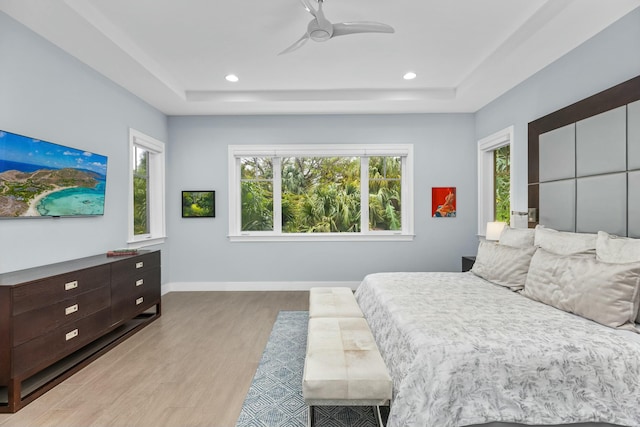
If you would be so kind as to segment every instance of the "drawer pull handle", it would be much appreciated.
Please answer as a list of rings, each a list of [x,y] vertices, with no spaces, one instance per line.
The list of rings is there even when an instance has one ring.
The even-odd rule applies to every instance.
[[[65,315],[69,315],[78,311],[79,307],[77,303],[66,308],[65,309]]]
[[[68,290],[76,289],[78,286],[78,281],[76,280],[77,281],[73,281],[66,283],[65,284],[65,291],[70,291]]]
[[[78,329],[74,329],[66,334],[65,337],[66,341],[68,341],[78,336],[79,332],[78,333]]]
[[[140,279],[136,281],[135,286],[137,287],[143,285],[144,281],[144,279]]]
[[[137,270],[138,269],[143,268],[144,266],[144,262],[137,262],[135,266]]]
[[[136,299],[136,305],[139,305],[143,303],[144,299],[143,297],[139,297],[141,298]]]

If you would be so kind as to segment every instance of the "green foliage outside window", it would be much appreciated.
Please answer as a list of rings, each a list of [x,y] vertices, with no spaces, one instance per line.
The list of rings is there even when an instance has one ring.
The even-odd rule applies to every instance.
[[[148,181],[148,164],[149,152],[137,147],[134,150],[133,192],[133,207],[134,235],[148,234],[150,232],[148,210],[148,196],[149,192]]]
[[[360,157],[290,157],[281,159],[281,184],[282,232],[287,233],[360,232],[361,222]],[[241,209],[242,231],[273,231],[273,208],[272,161],[268,158],[242,158],[241,163]],[[400,217],[400,183],[401,157],[374,157],[369,160],[369,180],[370,228],[377,230],[397,230],[401,228]]]
[[[291,157],[282,159],[282,182],[283,232],[290,233],[325,232],[360,232],[360,158],[342,157]]]
[[[494,165],[495,199],[495,220],[505,222],[508,224],[510,220],[510,146],[509,144],[494,151]]]
[[[372,157],[369,161],[369,228],[372,230],[401,230],[401,157]]]
[[[243,231],[268,231],[273,230],[273,187],[272,183],[273,173],[273,166],[270,158],[243,158],[241,161],[241,193],[242,209],[241,218]]]

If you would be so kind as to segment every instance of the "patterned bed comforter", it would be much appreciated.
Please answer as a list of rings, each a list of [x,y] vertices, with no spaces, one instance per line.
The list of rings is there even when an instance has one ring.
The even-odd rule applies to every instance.
[[[537,425],[585,422],[605,422],[625,426],[640,426],[640,342],[627,339],[609,328],[532,300],[486,281],[470,273],[381,273],[367,276],[356,291],[356,297],[367,319],[393,380],[394,397],[387,427],[436,427],[463,426],[498,421]]]

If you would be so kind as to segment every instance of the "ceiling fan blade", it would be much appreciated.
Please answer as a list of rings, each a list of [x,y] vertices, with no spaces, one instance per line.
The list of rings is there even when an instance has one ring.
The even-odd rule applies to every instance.
[[[303,5],[303,6],[312,16],[316,17],[316,11],[313,7],[309,2],[309,0],[300,0],[300,1]]]
[[[310,35],[306,32],[303,36],[289,47],[278,54],[278,55],[282,55],[296,50],[303,46],[308,40]]]
[[[375,22],[346,22],[342,23],[333,24],[333,36],[337,36],[360,33],[393,33],[395,32],[394,28],[386,24]]]

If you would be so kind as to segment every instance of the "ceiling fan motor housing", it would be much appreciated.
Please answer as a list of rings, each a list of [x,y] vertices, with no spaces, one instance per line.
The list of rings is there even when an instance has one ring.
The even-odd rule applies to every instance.
[[[318,22],[321,20],[315,19],[310,21],[308,27],[308,33],[310,38],[315,41],[319,42],[328,40],[332,37],[333,33],[333,27],[331,23],[327,21],[323,22]]]

